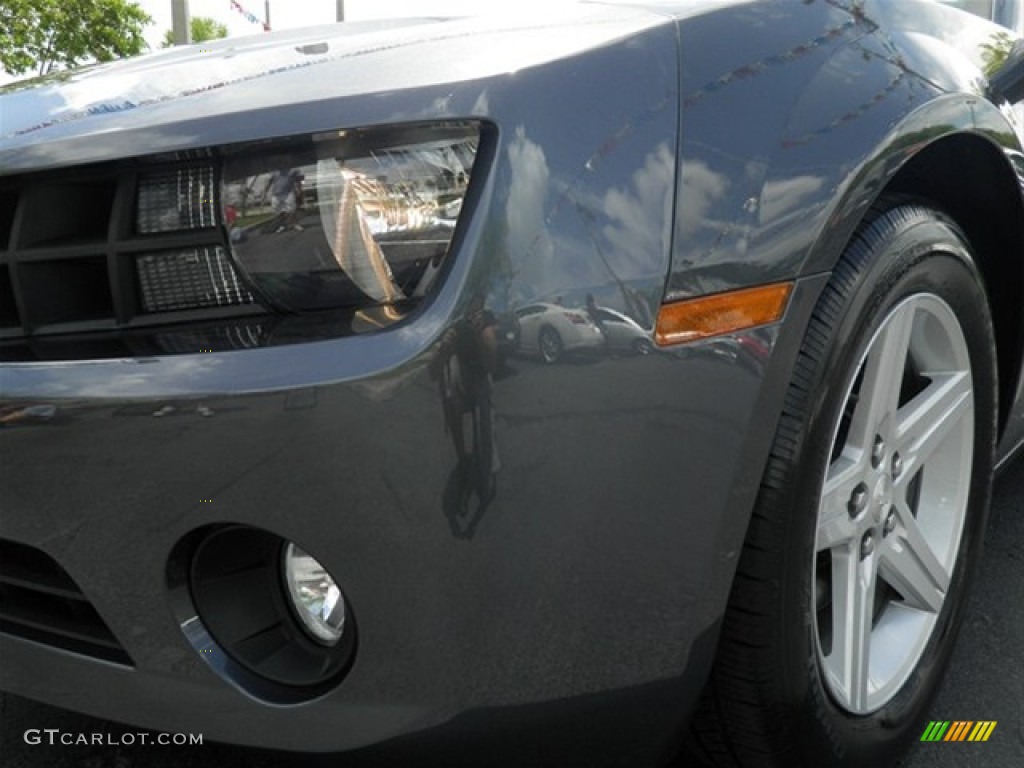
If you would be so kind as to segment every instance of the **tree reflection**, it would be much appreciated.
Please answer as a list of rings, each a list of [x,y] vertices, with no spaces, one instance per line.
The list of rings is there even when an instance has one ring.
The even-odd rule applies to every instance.
[[[985,75],[990,78],[1000,70],[1008,59],[1014,44],[1014,38],[1007,32],[1001,31],[992,35],[989,41],[981,45],[981,55]]]

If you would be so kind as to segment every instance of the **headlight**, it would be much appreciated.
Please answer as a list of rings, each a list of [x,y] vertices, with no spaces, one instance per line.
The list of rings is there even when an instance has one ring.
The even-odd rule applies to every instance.
[[[345,626],[345,601],[335,581],[319,562],[293,543],[289,543],[284,547],[282,567],[286,590],[296,614],[304,627],[314,639],[326,645],[335,645],[341,637]]]
[[[281,308],[294,311],[390,304],[427,293],[448,249],[468,189],[482,131],[478,123],[447,123],[421,126],[337,132],[313,136],[304,141],[239,151],[226,160],[221,198],[236,262],[267,301]]]

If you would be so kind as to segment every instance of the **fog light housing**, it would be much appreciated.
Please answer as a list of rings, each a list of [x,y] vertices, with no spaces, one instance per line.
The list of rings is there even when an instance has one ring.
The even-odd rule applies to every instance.
[[[168,561],[168,582],[174,614],[184,634],[201,659],[216,672],[259,699],[283,703],[307,701],[338,685],[352,664],[357,646],[357,618],[352,604],[342,593],[338,584],[314,558],[279,534],[251,526],[233,524],[204,526],[185,535],[174,547]]]
[[[286,593],[290,599],[291,606],[303,627],[314,640],[329,646],[336,645],[344,632],[346,611],[344,598],[334,579],[318,561],[292,542],[283,549],[282,566]]]

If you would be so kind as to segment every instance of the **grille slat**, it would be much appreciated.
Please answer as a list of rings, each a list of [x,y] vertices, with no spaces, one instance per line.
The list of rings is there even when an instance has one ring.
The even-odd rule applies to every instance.
[[[0,589],[5,585],[23,589],[30,589],[59,597],[75,600],[83,600],[81,592],[72,584],[62,583],[58,580],[47,580],[39,574],[33,574],[8,567],[0,571]]]
[[[18,200],[18,193],[13,189],[0,189],[0,254],[8,250],[13,227],[13,222]]]
[[[46,246],[19,251],[17,260],[21,264],[59,259],[84,257],[105,252],[112,252],[118,254],[135,254],[158,250],[186,249],[203,246],[223,246],[223,238],[218,231],[204,230],[193,232],[179,232],[156,235],[135,235],[110,242],[100,247],[93,245],[69,245],[50,247]],[[4,263],[10,258],[8,254],[0,253],[0,263]]]
[[[19,595],[10,590],[2,592],[5,609],[0,616],[0,620],[10,625],[16,625],[64,639],[98,646],[105,649],[123,651],[119,643],[107,632],[97,626],[98,617],[88,604],[81,601],[75,601],[76,605],[67,605],[69,616],[75,611],[80,611],[83,615],[65,619],[58,625],[53,622],[52,617],[56,610],[64,610],[64,607],[58,607],[51,596],[31,590],[21,590]],[[50,644],[63,646],[62,642],[51,640]]]
[[[19,320],[16,308],[10,270],[7,265],[0,264],[0,328],[13,328],[19,326]]]
[[[0,539],[0,631],[27,639],[114,662],[129,665],[133,662],[98,613],[72,579],[56,561],[41,551],[23,544]]]

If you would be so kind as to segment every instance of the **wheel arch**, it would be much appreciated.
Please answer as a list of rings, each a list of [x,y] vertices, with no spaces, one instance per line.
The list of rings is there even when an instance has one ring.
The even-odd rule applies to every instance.
[[[830,271],[850,240],[881,199],[888,197],[910,198],[933,206],[950,216],[965,233],[977,259],[991,303],[996,335],[999,378],[1000,432],[1006,427],[1024,367],[1024,154],[1011,126],[992,103],[967,94],[953,94],[936,100],[908,115],[881,143],[839,199],[802,269],[803,274]],[[1021,156],[1020,171],[1016,170],[1009,157],[1014,154]]]
[[[974,252],[989,297],[996,337],[999,376],[1000,430],[1006,425],[1016,392],[1024,358],[1024,212],[1018,183],[1001,150],[984,137],[974,133],[958,133],[937,140],[916,154],[900,171],[885,189],[887,195],[910,196],[930,202],[950,216],[963,230]]]

